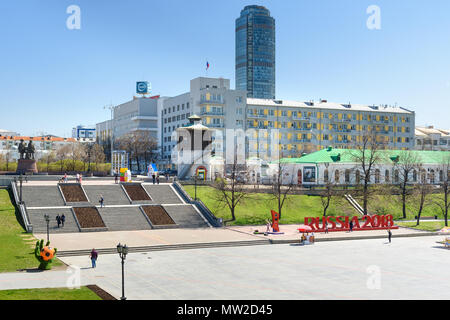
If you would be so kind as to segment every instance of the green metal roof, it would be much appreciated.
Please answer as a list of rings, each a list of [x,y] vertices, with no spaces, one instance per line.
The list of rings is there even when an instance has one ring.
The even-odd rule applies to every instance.
[[[280,159],[280,163],[299,163],[297,164],[306,163],[313,164],[322,163],[355,163],[354,155],[358,154],[359,151],[355,149],[341,149],[328,148],[306,155],[300,158],[286,158]],[[450,157],[450,152],[446,151],[427,151],[411,150],[411,152],[418,155],[421,163],[428,164],[437,164],[447,162]],[[393,163],[401,154],[410,151],[398,150],[379,150],[383,154],[382,158],[386,159],[383,163]]]

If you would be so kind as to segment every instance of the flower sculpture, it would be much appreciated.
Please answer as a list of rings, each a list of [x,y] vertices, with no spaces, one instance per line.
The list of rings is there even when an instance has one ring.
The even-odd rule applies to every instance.
[[[45,247],[43,246],[44,240],[39,240],[36,242],[35,251],[35,255],[36,259],[40,262],[40,264],[38,268],[41,270],[50,270],[53,259],[56,255],[57,250],[58,249],[54,248],[53,249],[49,247],[50,241],[47,242]]]

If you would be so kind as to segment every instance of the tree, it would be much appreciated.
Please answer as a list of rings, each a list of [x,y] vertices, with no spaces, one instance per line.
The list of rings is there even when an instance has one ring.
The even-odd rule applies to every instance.
[[[12,154],[11,149],[12,151],[11,145],[8,143],[7,143],[5,148],[6,152],[4,154],[4,158],[6,166],[6,171],[9,171],[9,163],[11,162],[12,158]]]
[[[382,150],[385,149],[384,142],[380,140],[375,131],[360,136],[361,140],[360,143],[356,144],[353,150],[349,151],[352,161],[356,163],[355,170],[362,170],[362,185],[363,209],[364,215],[368,215],[368,202],[371,195],[371,191],[369,188],[372,176],[374,176],[379,163],[383,162],[383,154]]]
[[[63,172],[64,168],[64,160],[66,160],[71,152],[72,146],[68,144],[66,144],[59,146],[56,151],[56,158],[60,163],[60,171]]]
[[[128,152],[130,159],[135,161],[137,166],[137,170],[141,170],[141,160],[143,156],[144,158],[145,166],[148,166],[147,159],[153,160],[155,156],[155,151],[157,147],[157,141],[152,137],[150,132],[146,131],[135,131],[127,134],[119,138],[117,141],[119,148]]]
[[[56,155],[54,151],[49,151],[44,154],[41,159],[46,163],[46,171],[49,172],[49,167],[50,163],[54,162],[56,158]]]
[[[323,208],[323,216],[326,216],[327,211],[330,205],[332,198],[336,196],[337,195],[337,191],[335,189],[335,184],[331,183],[332,182],[327,182],[325,186],[325,188],[324,192],[320,194],[321,203]]]
[[[92,159],[96,166],[97,171],[99,171],[98,168],[98,164],[100,163],[104,163],[106,158],[103,147],[99,144],[98,145],[97,143],[92,146],[91,155]]]
[[[282,216],[282,210],[288,198],[288,196],[295,187],[294,178],[294,166],[288,163],[284,163],[279,159],[277,162],[277,166],[272,183],[272,196],[277,202],[278,211],[280,221]]]
[[[440,208],[445,220],[445,226],[448,226],[448,213],[450,205],[449,197],[450,193],[450,154],[447,154],[442,157],[441,163],[438,169],[439,179],[439,184],[442,191],[442,196],[435,199],[434,203]]]
[[[224,225],[225,224],[236,220],[236,208],[244,199],[248,197],[248,192],[246,189],[246,175],[241,173],[246,171],[246,165],[240,165],[237,163],[237,159],[236,155],[233,164],[229,165],[228,170],[225,170],[230,173],[224,178],[218,178],[213,182],[213,186],[216,190],[215,199],[219,205],[225,205],[229,210],[231,215],[231,219],[224,221]]]
[[[420,223],[420,220],[423,209],[429,201],[428,197],[432,192],[432,186],[427,183],[425,181],[421,183],[418,183],[414,188],[414,192],[413,190],[414,197],[412,197],[413,201],[413,205],[417,211],[417,225],[421,224]]]
[[[414,171],[415,170],[419,172],[422,166],[421,159],[417,152],[411,151],[403,151],[393,160],[395,164],[394,166],[394,170],[398,170],[398,175],[399,181],[393,181],[394,183],[398,183],[397,185],[400,190],[402,203],[402,208],[403,218],[406,219],[406,207],[407,197],[410,193],[408,185],[411,180],[411,176]]]

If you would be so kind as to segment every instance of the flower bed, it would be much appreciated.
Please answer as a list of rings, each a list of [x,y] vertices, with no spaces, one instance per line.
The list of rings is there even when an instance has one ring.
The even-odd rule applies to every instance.
[[[162,206],[142,206],[142,208],[152,224],[153,225],[172,225],[176,224],[166,211]]]
[[[88,202],[88,200],[83,190],[79,184],[60,184],[60,187],[66,201],[67,202]]]
[[[150,201],[152,200],[144,189],[141,184],[125,184],[123,185],[128,195],[132,201],[146,201],[146,200]]]
[[[96,207],[74,207],[73,210],[77,218],[79,224],[81,229],[90,228],[104,228],[106,227]]]

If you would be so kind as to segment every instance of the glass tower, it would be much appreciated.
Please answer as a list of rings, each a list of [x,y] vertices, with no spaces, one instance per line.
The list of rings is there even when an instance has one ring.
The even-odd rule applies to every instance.
[[[275,22],[274,18],[270,16],[269,10],[262,6],[251,5],[244,8],[241,12],[240,17],[236,19],[236,75],[236,90],[246,90],[248,97],[252,98],[275,99]]]

